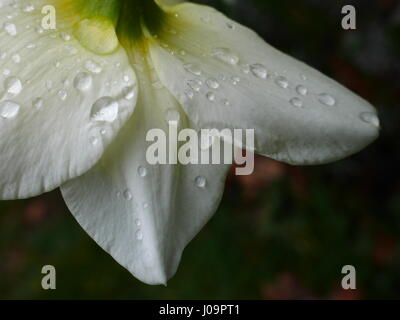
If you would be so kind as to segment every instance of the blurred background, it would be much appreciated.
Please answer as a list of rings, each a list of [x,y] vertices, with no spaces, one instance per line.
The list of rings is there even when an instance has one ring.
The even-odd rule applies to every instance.
[[[199,299],[400,299],[400,149],[400,0],[323,1],[319,0],[216,0],[196,2],[212,5],[243,24],[257,31],[267,42],[314,67],[340,82],[375,105],[379,111],[383,129],[378,141],[357,155],[333,164],[317,167],[292,167],[258,156],[254,175],[242,177],[229,176],[223,200],[215,216],[187,248],[177,273],[167,287],[145,285],[134,278],[91,240],[75,221],[65,206],[59,191],[24,201],[0,202],[0,299]],[[357,31],[344,31],[341,27],[341,7],[351,3],[357,10]],[[57,290],[44,291],[41,287],[41,267],[49,263],[57,268]],[[357,272],[357,290],[341,290],[342,265],[355,265]]]

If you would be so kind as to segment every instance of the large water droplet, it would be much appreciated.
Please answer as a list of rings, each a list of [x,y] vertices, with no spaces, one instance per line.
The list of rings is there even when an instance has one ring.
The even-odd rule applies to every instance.
[[[20,106],[18,103],[11,101],[8,100],[0,102],[0,116],[6,119],[10,119],[15,117],[18,113],[20,108]]]
[[[89,74],[85,72],[80,72],[82,73],[78,73],[74,79],[73,84],[75,88],[81,91],[85,91],[91,88],[92,84],[92,76]]]
[[[265,66],[261,64],[254,64],[250,66],[250,69],[253,74],[254,75],[259,78],[262,79],[266,79],[268,75],[268,72]]]
[[[14,95],[18,95],[22,90],[22,84],[20,79],[16,77],[10,77],[4,80],[4,87],[7,92]]]
[[[205,188],[207,183],[207,179],[203,176],[199,176],[195,178],[195,183],[197,187],[201,188]]]
[[[92,120],[97,121],[113,122],[117,119],[119,106],[117,101],[115,101],[110,97],[102,97],[95,102],[92,107],[90,116]]]
[[[240,59],[239,59],[238,55],[237,55],[229,49],[227,48],[217,48],[212,51],[211,56],[225,63],[232,65],[236,65],[238,64]]]
[[[327,106],[332,106],[336,105],[336,99],[330,95],[325,93],[321,93],[323,94],[318,95],[318,100],[323,104]]]
[[[375,113],[369,112],[364,112],[360,114],[360,119],[365,122],[374,126],[378,128],[380,127],[380,123],[379,119]]]

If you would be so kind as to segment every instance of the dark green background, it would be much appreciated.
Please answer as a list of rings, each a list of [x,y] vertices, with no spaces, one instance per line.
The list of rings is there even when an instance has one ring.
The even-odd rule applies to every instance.
[[[255,173],[249,177],[229,177],[221,206],[213,219],[186,249],[178,272],[167,287],[145,285],[135,279],[92,241],[69,214],[58,191],[25,201],[0,202],[0,299],[26,298],[53,299],[74,298],[185,299],[194,298],[215,299],[259,299],[314,298],[331,299],[400,298],[400,250],[399,241],[400,219],[399,132],[400,66],[400,2],[395,0],[324,1],[320,0],[227,0],[223,1],[202,1],[216,7],[238,21],[254,29],[271,44],[313,66],[342,83],[374,104],[379,111],[383,129],[379,140],[371,146],[354,157],[329,165],[317,167],[290,167],[261,157],[257,158]],[[346,4],[355,4],[358,14],[357,31],[345,31],[341,29],[341,7]],[[57,267],[57,291],[45,291],[41,289],[41,267],[47,263]],[[357,291],[344,291],[340,289],[342,265],[353,264],[357,270]]]

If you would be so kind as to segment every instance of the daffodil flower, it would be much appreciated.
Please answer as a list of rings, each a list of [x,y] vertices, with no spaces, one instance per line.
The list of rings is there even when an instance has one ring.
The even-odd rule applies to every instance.
[[[59,187],[70,210],[80,224],[93,239],[117,261],[143,282],[150,284],[165,284],[176,272],[183,249],[208,221],[220,202],[229,165],[149,165],[146,160],[146,133],[154,127],[168,132],[168,120],[175,119],[181,128],[255,129],[255,152],[294,165],[322,164],[338,160],[357,152],[377,138],[379,131],[379,121],[375,110],[369,103],[319,72],[271,47],[252,31],[228,18],[210,7],[189,3],[169,4],[165,1],[137,0],[0,0],[0,82],[2,86],[0,105],[0,198],[5,199],[18,199],[36,196]],[[56,30],[43,28],[43,9],[51,4],[56,10]]]

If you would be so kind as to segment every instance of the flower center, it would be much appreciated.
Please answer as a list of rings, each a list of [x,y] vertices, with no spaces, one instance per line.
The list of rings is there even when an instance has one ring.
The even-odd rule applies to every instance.
[[[161,29],[164,19],[164,11],[157,4],[154,0],[60,0],[64,9],[73,13],[68,17],[73,26],[73,31],[78,40],[88,49],[98,54],[111,54],[117,49],[119,44],[131,46],[143,40],[148,33],[155,34]]]

